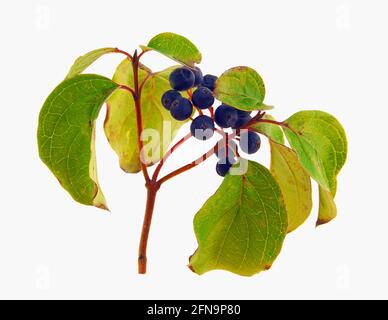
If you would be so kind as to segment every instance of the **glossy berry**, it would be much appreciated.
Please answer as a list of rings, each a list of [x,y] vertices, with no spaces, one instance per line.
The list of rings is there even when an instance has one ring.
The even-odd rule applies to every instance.
[[[226,149],[226,144],[225,140],[221,140],[218,144],[218,149],[216,153],[216,155],[220,161],[218,162],[224,163],[227,161],[231,163],[236,163],[237,151],[237,147],[236,143],[232,140],[228,139],[228,144],[227,142],[228,147]]]
[[[216,173],[222,177],[223,177],[228,173],[232,165],[229,161],[221,161],[221,160],[217,163],[216,168]]]
[[[215,89],[215,84],[218,77],[217,77],[213,75],[208,74],[204,76],[202,82],[202,86],[206,87],[212,91]]]
[[[238,110],[230,106],[223,104],[216,109],[215,114],[215,121],[219,126],[223,128],[227,128],[231,127],[235,125],[238,119]]]
[[[189,68],[185,67],[180,67],[171,72],[169,79],[171,87],[175,90],[182,91],[187,90],[193,87],[195,81],[195,77],[194,74]]]
[[[250,112],[240,110],[236,109],[237,110],[238,118],[234,125],[232,125],[232,128],[237,128],[237,129],[242,127],[243,126],[253,118],[250,116]]]
[[[170,110],[171,106],[172,103],[176,100],[181,97],[181,95],[178,91],[174,90],[167,90],[162,96],[161,101],[163,106],[168,110]]]
[[[209,116],[205,115],[200,115],[193,120],[190,127],[191,132],[194,137],[200,140],[207,140],[211,138],[213,136],[214,132],[214,123],[212,119]]]
[[[189,100],[185,98],[181,97],[172,102],[170,109],[170,112],[173,118],[177,120],[182,121],[188,119],[191,115],[193,111],[193,107],[190,101],[191,100]]]
[[[240,133],[240,135],[241,139],[239,144],[242,151],[249,154],[253,154],[259,150],[261,144],[261,140],[259,135],[255,132],[249,131],[245,131]]]
[[[208,88],[204,87],[200,87],[194,91],[192,95],[192,101],[195,106],[201,109],[205,109],[211,107],[213,104],[215,99],[212,92]]]
[[[202,70],[201,72],[200,68],[196,67],[190,71],[194,72],[193,73],[195,78],[194,85],[194,87],[196,87],[200,85],[202,83],[203,77]]]

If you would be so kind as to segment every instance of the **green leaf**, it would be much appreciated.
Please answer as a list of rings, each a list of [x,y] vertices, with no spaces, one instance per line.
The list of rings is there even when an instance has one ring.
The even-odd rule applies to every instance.
[[[142,97],[143,132],[148,132],[159,136],[160,140],[152,139],[153,145],[150,145],[149,150],[145,150],[145,158],[147,166],[159,161],[166,151],[169,145],[179,129],[185,122],[177,121],[171,117],[170,113],[161,105],[161,97],[166,90],[170,89],[168,77],[172,70],[177,67],[173,67],[151,75],[143,88]],[[141,166],[137,138],[137,130],[135,108],[132,96],[129,92],[122,90],[116,90],[108,100],[108,110],[104,125],[105,133],[112,147],[119,157],[120,165],[123,170],[130,173],[135,173],[141,171]],[[132,66],[129,60],[125,59],[118,67],[113,77],[114,82],[133,87],[133,77]],[[141,82],[151,71],[142,65],[139,70],[139,81]],[[148,141],[144,141],[145,146]],[[154,129],[150,130],[145,131],[145,129]]]
[[[101,76],[85,74],[76,76],[62,82],[49,96],[40,111],[37,137],[40,158],[46,164],[62,185],[76,201],[86,205],[92,205],[106,209],[106,203],[97,181],[94,137],[95,121],[103,103],[118,86],[111,80]]]
[[[194,221],[195,232],[199,246],[197,250],[190,259],[190,268],[199,275],[215,269],[223,269],[240,275],[249,276],[269,268],[279,253],[287,231],[287,217],[282,196],[278,185],[268,170],[260,164],[249,161],[246,174],[240,175],[234,175],[228,174],[217,191],[204,205],[196,215]]]
[[[347,153],[347,142],[345,132],[339,121],[329,114],[321,111],[300,111],[285,121],[286,127],[284,131],[289,142],[292,147],[297,153],[302,164],[308,173],[319,183],[322,188],[335,194],[336,184],[336,178],[346,159]]]
[[[323,188],[319,186],[319,211],[318,218],[316,224],[318,226],[322,224],[324,224],[330,221],[336,217],[337,213],[337,209],[334,201],[334,197],[332,193],[323,189]]]
[[[262,122],[260,122],[250,127],[257,132],[262,134],[266,136],[270,139],[280,144],[284,144],[284,135],[282,130],[278,125]],[[274,120],[274,119],[271,115],[267,114],[262,118],[265,119]]]
[[[294,151],[283,145],[270,140],[271,154],[271,167],[270,171],[278,183],[284,198],[288,219],[288,232],[291,232],[301,225],[308,217],[312,208],[312,194],[310,177],[301,165],[297,156]]]
[[[99,58],[105,54],[114,52],[117,50],[114,48],[100,48],[102,49],[97,49],[87,53],[85,55],[81,56],[78,58],[76,60],[69,71],[65,79],[69,79],[81,73]]]
[[[284,131],[291,146],[296,152],[301,163],[306,170],[318,183],[320,187],[319,190],[320,197],[319,214],[317,225],[328,222],[336,216],[337,212],[334,201],[337,185],[337,176],[346,161],[347,153],[347,141],[345,132],[339,121],[329,114],[321,111],[301,111],[290,117],[285,123],[288,127]]]
[[[223,73],[216,82],[216,87],[214,92],[217,99],[236,108],[249,111],[254,110],[263,110],[272,109],[272,107],[264,104],[263,103],[265,95],[265,88],[263,80],[255,70],[249,67],[240,66],[232,68]]]
[[[195,45],[190,41],[186,38],[180,35],[169,32],[165,32],[157,35],[150,40],[147,47],[159,52],[179,62],[187,65],[193,67],[195,63],[200,63],[202,58],[201,54]]]

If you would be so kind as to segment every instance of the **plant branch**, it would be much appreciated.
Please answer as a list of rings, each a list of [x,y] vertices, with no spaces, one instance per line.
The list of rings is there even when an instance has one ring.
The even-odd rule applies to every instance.
[[[158,182],[159,185],[161,185],[165,182],[176,176],[193,168],[200,164],[206,160],[215,153],[217,152],[218,148],[218,142],[214,147],[200,157],[188,164],[181,167],[161,178]]]
[[[162,158],[154,172],[152,177],[152,181],[156,182],[159,174],[163,166],[166,161],[174,151],[186,141],[192,137],[192,134],[190,133],[188,134],[182,138],[167,151],[163,158]]]
[[[141,57],[146,53],[152,50],[141,50],[143,51],[139,54],[138,59],[140,60]]]
[[[134,81],[134,96],[136,116],[137,130],[137,136],[140,161],[142,172],[144,176],[147,185],[150,180],[146,164],[144,153],[144,147],[141,135],[143,131],[142,117],[141,102],[141,93],[139,83],[139,77],[138,73],[139,67],[139,58],[137,54],[137,50],[136,50],[133,57],[132,62]]]
[[[131,93],[134,98],[135,96],[135,91],[131,88],[129,86],[123,85],[119,85],[118,88],[121,89],[125,90]]]
[[[262,119],[260,119],[254,122],[257,123],[267,123],[276,125],[281,126],[287,128],[289,128],[288,124],[283,122],[279,122],[274,120],[266,119],[260,118]],[[249,124],[248,127],[249,128],[252,124]]]
[[[133,61],[133,59],[132,55],[125,51],[118,49],[120,48],[115,48],[115,51],[113,52],[124,54],[129,60]]]
[[[147,189],[147,198],[146,207],[145,211],[143,224],[139,246],[138,259],[138,274],[145,274],[147,270],[147,248],[148,240],[153,213],[156,197],[157,192],[159,187],[155,185],[155,187],[150,188],[149,186]]]
[[[142,81],[139,87],[139,90],[141,93],[146,83],[154,74],[150,72],[147,75]]]

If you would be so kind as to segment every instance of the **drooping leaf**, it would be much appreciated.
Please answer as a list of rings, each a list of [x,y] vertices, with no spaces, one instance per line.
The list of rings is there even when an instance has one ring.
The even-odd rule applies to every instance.
[[[144,87],[142,95],[142,100],[143,134],[147,134],[150,141],[144,141],[145,146],[149,148],[145,152],[145,158],[147,166],[153,164],[161,159],[178,130],[185,122],[173,119],[170,114],[161,104],[161,97],[166,90],[170,89],[169,85],[168,76],[175,67],[151,75]],[[123,170],[130,173],[135,173],[141,171],[139,152],[137,138],[137,128],[134,102],[130,93],[123,90],[116,90],[108,100],[108,111],[106,117],[104,126],[106,135],[112,147],[119,157],[120,165]],[[133,87],[133,77],[132,66],[129,60],[125,59],[118,67],[114,75],[113,80],[117,83]],[[141,82],[151,71],[143,65],[139,70],[139,81]]]
[[[217,99],[236,108],[249,111],[254,110],[263,110],[272,109],[272,107],[264,104],[263,103],[265,95],[265,88],[264,83],[260,75],[253,69],[249,67],[242,66],[238,67],[235,67],[228,70],[221,75],[216,82],[216,87],[214,92]]]
[[[296,152],[301,163],[310,176],[316,180],[322,190],[320,190],[320,197],[319,224],[326,222],[333,218],[336,214],[335,204],[333,199],[336,193],[337,182],[336,178],[346,160],[347,152],[347,141],[345,132],[339,121],[329,114],[321,111],[302,111],[295,114],[284,122],[288,127],[284,129],[285,133],[290,144]]]
[[[335,218],[337,214],[337,210],[336,205],[334,201],[334,197],[332,193],[323,189],[323,188],[319,186],[319,209],[318,218],[316,224],[318,226],[322,224],[324,224],[330,221]]]
[[[195,232],[198,242],[198,249],[190,259],[190,268],[199,275],[215,269],[223,269],[240,275],[249,276],[269,268],[279,253],[287,230],[287,217],[282,196],[278,185],[268,169],[257,163],[249,161],[247,172],[242,175],[235,175],[227,174],[218,190],[204,205],[196,215],[194,221]]]
[[[282,129],[278,126],[273,124],[262,122],[251,126],[251,128],[257,132],[261,133],[268,137],[270,139],[280,144],[284,144],[284,135]],[[270,115],[266,114],[263,118],[264,119],[274,120],[274,118]]]
[[[299,111],[284,122],[288,127],[284,131],[292,147],[297,153],[302,164],[310,175],[325,189],[335,194],[336,184],[336,177],[345,162],[347,153],[347,142],[345,132],[339,121],[329,114],[321,111]]]
[[[310,177],[301,165],[297,156],[294,151],[283,145],[270,140],[271,154],[271,167],[270,171],[278,183],[284,198],[288,219],[288,232],[291,232],[301,225],[308,217],[312,208],[312,194]]]
[[[116,49],[107,47],[108,48],[103,48],[94,50],[83,55],[76,59],[74,63],[70,69],[65,79],[69,79],[81,73],[94,62],[99,58],[105,54],[115,52]]]
[[[86,205],[92,205],[102,208],[106,208],[105,200],[98,183],[96,169],[94,138],[95,121],[102,105],[112,92],[117,88],[116,84],[109,79],[98,75],[85,74],[76,76],[62,82],[49,96],[40,111],[37,137],[38,141],[39,154],[42,160],[46,164],[62,185],[76,201]]]
[[[195,63],[201,63],[202,55],[194,44],[186,38],[180,35],[169,32],[165,32],[157,35],[151,39],[146,47],[143,46],[143,48],[150,48],[163,54],[179,62],[187,65],[193,67]]]

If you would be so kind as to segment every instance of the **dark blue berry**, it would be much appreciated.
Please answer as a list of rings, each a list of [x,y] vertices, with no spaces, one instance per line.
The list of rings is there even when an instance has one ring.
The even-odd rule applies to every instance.
[[[241,137],[239,144],[242,151],[249,154],[253,154],[259,150],[261,144],[261,140],[259,135],[255,132],[249,131],[244,130],[244,131],[240,133],[240,139]]]
[[[174,90],[167,90],[162,96],[161,101],[163,106],[168,110],[170,110],[172,102],[173,102],[179,98],[181,97],[181,95],[178,91]]]
[[[214,132],[214,123],[212,119],[209,116],[205,115],[200,115],[193,120],[190,127],[191,132],[194,137],[200,140],[207,140],[211,138],[213,136]]]
[[[243,126],[253,118],[250,115],[251,112],[244,111],[236,109],[238,114],[238,118],[234,125],[232,125],[232,128],[237,128],[237,129],[242,127]]]
[[[212,91],[215,89],[215,84],[218,77],[217,77],[213,75],[208,74],[204,76],[202,82],[202,86],[206,87]]]
[[[204,87],[199,87],[193,92],[192,97],[192,101],[195,106],[201,109],[205,109],[211,107],[213,104],[215,99],[212,92],[208,88]]]
[[[237,147],[236,143],[232,140],[228,139],[227,143],[228,147],[226,149],[226,141],[224,140],[219,141],[217,145],[218,149],[216,153],[216,155],[220,161],[221,162],[229,161],[231,164],[236,163],[237,151]]]
[[[202,70],[201,72],[200,68],[196,67],[190,71],[194,72],[193,73],[195,77],[194,85],[195,87],[200,85],[202,83],[203,77]]]
[[[217,174],[223,177],[228,173],[232,165],[229,161],[223,161],[222,163],[221,159],[217,164],[216,166],[216,170]]]
[[[216,109],[215,114],[215,121],[219,126],[223,128],[227,128],[231,127],[235,125],[238,119],[238,110],[230,106],[223,104]]]
[[[170,112],[173,118],[177,120],[182,121],[188,119],[191,115],[193,111],[193,107],[190,101],[191,100],[189,100],[185,98],[181,97],[172,102],[170,109]]]
[[[194,74],[189,68],[185,67],[180,67],[171,72],[169,79],[171,87],[175,90],[182,91],[187,90],[193,87],[195,81],[195,77]]]

